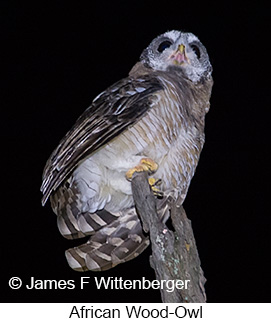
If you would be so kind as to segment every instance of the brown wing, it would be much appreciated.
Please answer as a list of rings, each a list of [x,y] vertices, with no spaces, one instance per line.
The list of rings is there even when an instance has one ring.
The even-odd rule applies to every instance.
[[[103,92],[95,99],[91,105],[79,118],[71,130],[65,136],[47,161],[43,174],[43,182],[41,188],[43,195],[42,202],[43,206],[52,192],[56,189],[78,164],[82,160],[118,135],[130,126],[137,122],[147,112],[150,107],[152,96],[155,92],[161,90],[162,86],[158,79],[151,75],[145,75],[139,78],[128,77],[116,83]]]

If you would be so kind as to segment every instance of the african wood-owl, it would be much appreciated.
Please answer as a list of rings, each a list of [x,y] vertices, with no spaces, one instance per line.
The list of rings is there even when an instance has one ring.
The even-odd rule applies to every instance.
[[[72,248],[66,251],[66,257],[71,268],[79,271],[92,270],[106,270],[133,258],[142,252],[149,245],[149,238],[143,234],[140,220],[135,210],[130,181],[134,171],[147,170],[154,177],[161,180],[161,185],[156,191],[163,194],[162,200],[171,195],[183,201],[196,168],[204,142],[204,131],[205,115],[209,109],[209,101],[213,82],[211,74],[212,70],[206,49],[194,34],[172,30],[156,37],[143,52],[138,63],[132,68],[128,76],[108,88],[97,96],[61,141],[48,160],[44,170],[41,190],[43,194],[42,205],[50,198],[52,208],[57,216],[58,227],[62,235],[68,239],[88,237],[88,241],[78,247]],[[168,216],[164,216],[164,210],[158,210],[165,222]]]

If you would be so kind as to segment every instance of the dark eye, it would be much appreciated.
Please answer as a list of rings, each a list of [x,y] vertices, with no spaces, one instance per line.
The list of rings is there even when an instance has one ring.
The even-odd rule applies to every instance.
[[[193,44],[194,45],[191,45],[192,50],[194,51],[198,59],[200,59],[201,55],[201,53],[199,47]]]
[[[168,40],[164,41],[159,45],[157,51],[158,49],[158,52],[162,53],[165,49],[170,47],[172,44],[172,42]]]

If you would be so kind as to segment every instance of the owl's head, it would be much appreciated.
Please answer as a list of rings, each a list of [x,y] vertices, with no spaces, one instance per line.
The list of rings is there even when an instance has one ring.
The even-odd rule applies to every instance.
[[[212,69],[206,49],[196,36],[191,33],[187,33],[174,30],[163,34],[154,39],[141,55],[140,60],[146,66],[159,71],[172,71],[174,70],[181,71],[183,76],[196,83],[202,79],[210,77]]]

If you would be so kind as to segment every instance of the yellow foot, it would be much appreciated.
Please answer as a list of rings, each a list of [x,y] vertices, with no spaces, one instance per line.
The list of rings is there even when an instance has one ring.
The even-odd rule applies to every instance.
[[[158,197],[158,198],[162,198],[163,196],[163,192],[156,187],[157,186],[161,185],[162,181],[161,179],[150,178],[148,179],[149,185],[150,185],[154,195]]]
[[[147,171],[149,175],[150,174],[154,173],[158,168],[158,164],[151,159],[149,158],[142,158],[140,161],[139,165],[138,165],[133,168],[132,168],[126,172],[126,176],[127,180],[131,181],[132,179],[132,177],[135,172],[138,172]]]

